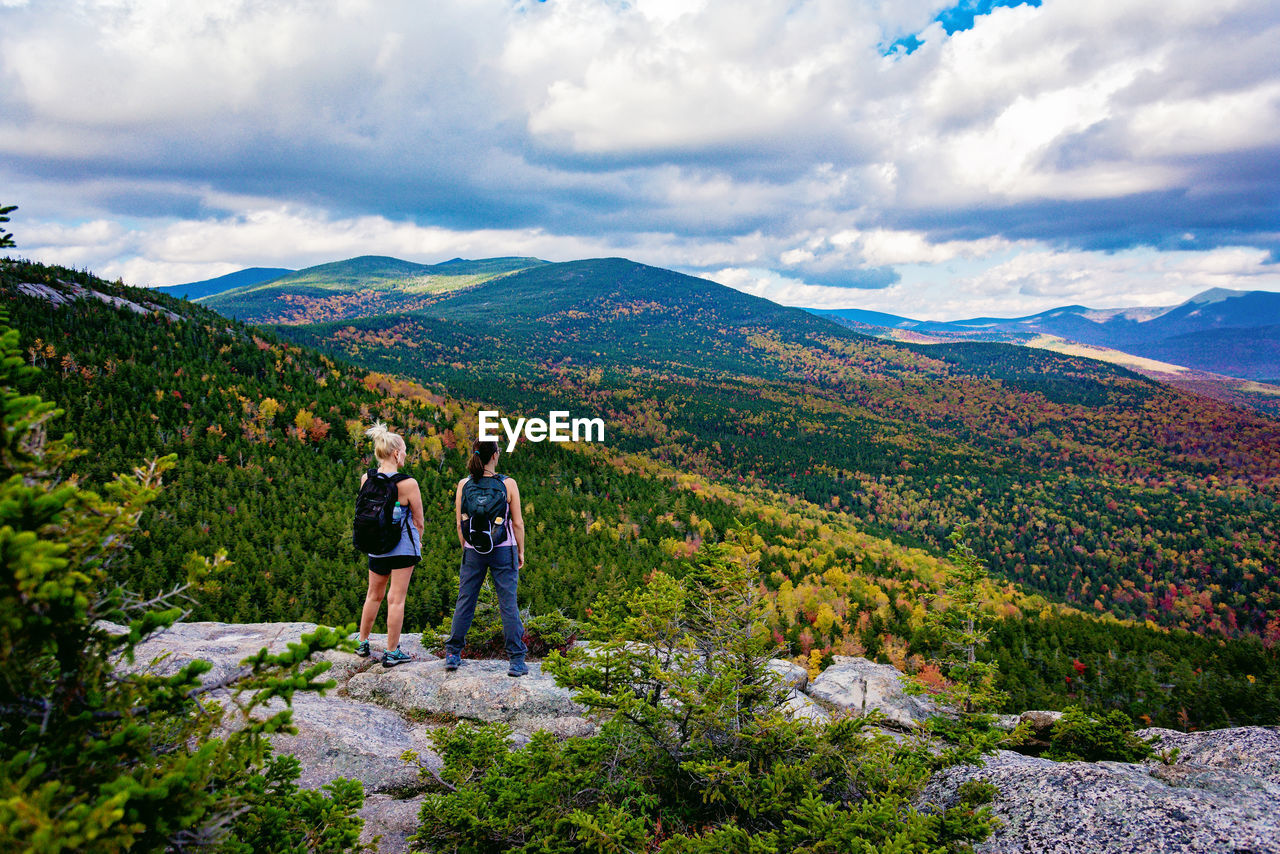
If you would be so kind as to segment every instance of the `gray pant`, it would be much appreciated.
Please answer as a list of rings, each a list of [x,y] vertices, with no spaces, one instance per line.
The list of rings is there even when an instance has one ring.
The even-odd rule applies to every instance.
[[[522,661],[528,649],[523,641],[524,630],[520,617],[517,602],[518,570],[516,549],[509,546],[499,546],[483,556],[472,549],[464,549],[460,573],[460,586],[451,628],[451,634],[445,645],[446,653],[460,654],[473,619],[479,593],[487,570],[490,574],[499,604],[499,609],[503,625],[505,646],[510,659]]]

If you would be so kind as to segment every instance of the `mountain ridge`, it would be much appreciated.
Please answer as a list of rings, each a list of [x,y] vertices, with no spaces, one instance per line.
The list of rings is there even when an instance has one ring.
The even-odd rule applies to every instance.
[[[283,268],[250,267],[214,278],[181,284],[155,287],[156,291],[191,300],[213,295],[237,288],[261,283],[295,272],[293,269]]]
[[[1081,305],[1062,306],[1022,317],[979,317],[950,321],[920,320],[889,313],[852,309],[803,309],[865,334],[877,335],[877,328],[902,330],[930,336],[1027,344],[1043,333],[1082,344],[1175,364],[1202,372],[1194,386],[1231,401],[1272,411],[1269,398],[1239,392],[1240,383],[1222,383],[1211,374],[1266,383],[1280,380],[1280,338],[1271,333],[1251,333],[1258,344],[1250,349],[1230,346],[1229,336],[1208,334],[1216,329],[1280,327],[1280,293],[1212,288],[1174,306],[1109,309],[1096,309]],[[297,324],[421,310],[455,291],[464,291],[503,276],[553,264],[540,259],[511,256],[472,260],[456,258],[436,264],[422,264],[388,256],[367,255],[316,265],[262,281],[200,295],[198,300],[225,314],[258,323]],[[691,276],[703,289],[716,286],[711,281]],[[614,259],[581,259],[567,264],[609,261]]]
[[[1120,317],[1138,322],[1134,316],[1126,317],[1126,313],[1132,313],[1150,320],[1181,307],[1206,305],[1255,294],[1269,294],[1280,296],[1274,292],[1262,290],[1248,291],[1215,287],[1208,289],[1174,305],[1096,309],[1080,304],[1057,306],[1027,315],[1007,316],[981,316],[951,320],[919,319],[896,314],[859,309],[830,309],[808,308],[804,310],[825,315],[849,316],[873,314],[901,323],[916,324],[929,327],[970,326],[976,327],[994,324],[1014,324],[1030,322],[1042,318],[1064,314],[1084,315],[1093,314],[1106,318]]]
[[[439,295],[472,286],[490,279],[547,263],[539,259],[512,256],[473,260],[457,258],[435,265],[408,261],[390,256],[366,255],[307,267],[277,278],[229,289],[200,298],[201,303],[226,315],[255,322],[310,322],[358,315],[367,311],[362,303],[374,303],[383,311],[407,310],[427,304]]]

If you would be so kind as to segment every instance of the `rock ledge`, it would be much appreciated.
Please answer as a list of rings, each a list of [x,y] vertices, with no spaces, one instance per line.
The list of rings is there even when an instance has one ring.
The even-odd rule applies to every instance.
[[[992,807],[1004,825],[975,850],[981,854],[1119,854],[1225,852],[1240,854],[1280,854],[1280,727],[1245,727],[1192,734],[1152,728],[1139,735],[1158,738],[1158,749],[1179,751],[1173,763],[1059,763],[1003,751],[980,767],[952,768],[937,774],[920,800],[924,809],[954,804],[958,785],[969,779],[988,779],[1001,790]],[[432,727],[461,719],[506,723],[518,744],[539,728],[565,737],[594,731],[581,706],[533,661],[525,678],[507,678],[505,661],[467,660],[457,672],[445,673],[442,662],[422,648],[418,635],[405,635],[401,646],[417,660],[390,669],[346,653],[325,653],[338,688],[322,696],[299,694],[293,703],[297,735],[275,737],[275,749],[298,756],[303,766],[301,785],[315,788],[340,776],[362,780],[366,789],[365,839],[381,834],[381,852],[404,852],[422,801],[417,773],[398,758],[406,750],[416,750],[422,762],[439,766],[429,740]],[[939,710],[930,698],[907,695],[894,667],[843,656],[810,683],[802,668],[779,660],[773,667],[793,690],[787,709],[795,717],[820,723],[835,715],[880,711],[891,725],[909,730]],[[241,661],[265,646],[279,651],[317,627],[309,623],[181,623],[141,644],[132,669],[171,673],[195,658],[211,662],[210,681],[232,674]],[[1030,711],[1023,716],[1045,729],[1058,713]],[[374,635],[374,648],[380,650],[385,638]]]

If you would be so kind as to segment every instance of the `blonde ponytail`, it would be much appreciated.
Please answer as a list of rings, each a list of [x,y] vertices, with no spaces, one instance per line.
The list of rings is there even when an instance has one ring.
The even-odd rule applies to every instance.
[[[377,421],[366,431],[365,435],[372,439],[374,446],[374,453],[378,460],[383,461],[391,460],[398,453],[405,450],[406,446],[404,439],[400,435],[390,431],[384,422]]]

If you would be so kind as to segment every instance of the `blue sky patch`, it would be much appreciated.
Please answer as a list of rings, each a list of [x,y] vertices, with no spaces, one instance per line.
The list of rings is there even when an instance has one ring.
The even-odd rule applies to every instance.
[[[942,24],[945,32],[949,35],[972,28],[977,17],[990,13],[993,9],[1001,7],[1016,7],[1024,5],[1040,7],[1042,0],[962,0],[954,6],[939,13],[934,20]]]
[[[974,26],[977,17],[988,14],[995,8],[1028,5],[1034,7],[1040,7],[1043,0],[961,0],[957,4],[938,13],[932,21],[942,24],[945,33],[949,35],[970,29]],[[919,48],[925,42],[916,34],[911,34],[896,40],[888,45],[883,52],[886,56],[897,54],[909,55]]]

